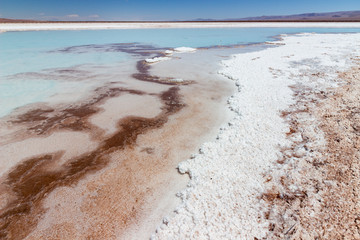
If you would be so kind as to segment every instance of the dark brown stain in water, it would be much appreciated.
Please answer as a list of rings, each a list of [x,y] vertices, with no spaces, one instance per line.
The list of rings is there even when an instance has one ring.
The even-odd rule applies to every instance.
[[[147,93],[138,90],[122,88],[108,88],[104,90],[104,88],[99,88],[94,91],[99,93],[92,99],[86,103],[84,103],[80,106],[70,107],[62,110],[55,114],[50,114],[54,112],[54,109],[37,109],[29,111],[22,115],[18,116],[16,120],[10,121],[13,123],[31,123],[31,127],[27,127],[29,131],[39,135],[47,134],[56,127],[60,129],[68,129],[74,131],[80,131],[90,129],[87,122],[83,120],[93,115],[98,111],[94,106],[94,105],[106,99],[117,96],[122,92],[126,92],[132,94],[143,95]],[[136,66],[138,73],[133,74],[132,77],[138,80],[143,81],[166,85],[188,85],[193,83],[193,81],[188,81],[180,83],[171,82],[171,78],[162,78],[150,74],[149,71],[151,67],[145,60],[138,61]],[[77,51],[72,49],[63,51],[67,52]],[[157,56],[164,56],[164,54],[157,52]],[[128,50],[127,53],[133,53],[132,50]],[[138,48],[135,52],[138,54]],[[79,47],[73,47],[76,49]]]
[[[135,144],[138,136],[150,130],[162,127],[168,120],[169,116],[179,111],[185,106],[181,101],[178,87],[173,87],[159,95],[164,105],[161,112],[157,117],[153,118],[127,117],[119,122],[119,131],[109,138],[104,141],[96,150],[75,158],[69,161],[63,166],[55,170],[50,170],[52,164],[62,156],[58,154],[48,154],[27,160],[16,167],[8,174],[6,184],[8,185],[15,196],[15,200],[9,203],[0,213],[0,239],[21,239],[25,237],[36,227],[38,220],[43,212],[41,205],[43,199],[56,188],[60,186],[70,186],[75,184],[86,175],[103,168],[107,165],[109,160],[106,156],[115,151],[124,149]],[[66,111],[81,118],[93,113],[92,111],[84,113],[82,109],[71,108]],[[42,112],[38,112],[41,116]],[[28,117],[32,117],[31,113]]]
[[[161,57],[165,56],[165,52],[166,48],[157,48],[150,45],[146,45],[134,43],[121,43],[117,44],[95,45],[89,45],[75,46],[61,49],[54,52],[69,53],[77,53],[79,54],[93,51],[104,52],[124,52],[130,54],[134,56],[150,57]],[[160,84],[169,85],[178,85],[181,83],[176,83],[172,82],[170,78],[161,78],[157,76],[154,76],[149,73],[150,65],[143,60],[139,60],[137,63],[137,69],[138,73],[135,73],[131,76],[134,78],[141,81],[152,82]],[[182,83],[180,84],[185,85],[190,84],[190,82]]]
[[[142,56],[147,57],[152,55],[161,56],[164,51],[168,49],[164,48],[157,48],[153,46],[144,44],[132,43],[113,43],[111,44],[98,45],[94,44],[75,46],[65,48],[54,51],[50,51],[49,53],[66,53],[79,54],[91,52],[122,52],[130,54],[134,56]]]
[[[28,127],[28,131],[41,135],[46,134],[53,130],[57,128],[62,129],[68,129],[74,131],[80,131],[90,129],[86,120],[91,116],[98,112],[98,110],[95,105],[106,99],[118,96],[122,93],[127,93],[139,95],[143,95],[147,93],[140,91],[131,89],[121,88],[110,88],[106,89],[102,88],[99,88],[95,90],[98,94],[92,99],[84,103],[79,106],[71,106],[61,110],[59,112],[55,113],[54,109],[37,109],[29,111],[17,117],[17,119],[10,122],[20,124],[26,123],[30,123],[32,125]]]
[[[195,81],[189,81],[178,83],[180,82],[171,82],[172,78],[163,78],[156,76],[152,75],[149,73],[150,65],[143,60],[139,60],[141,61],[138,61],[136,66],[138,71],[138,73],[136,73],[132,74],[132,77],[138,80],[143,81],[156,83],[166,85],[188,85],[193,83]]]
[[[34,109],[36,110],[31,110],[22,115],[18,116],[16,120],[12,121],[14,123],[25,123],[29,121],[30,118],[32,122],[46,120],[47,118],[47,117],[43,115],[50,113],[54,111],[54,109]]]

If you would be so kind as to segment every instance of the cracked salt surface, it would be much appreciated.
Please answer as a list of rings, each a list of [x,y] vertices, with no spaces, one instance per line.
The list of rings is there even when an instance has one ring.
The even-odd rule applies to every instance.
[[[222,62],[223,68],[219,73],[233,80],[238,87],[238,91],[228,99],[229,108],[236,113],[235,117],[221,128],[216,141],[203,144],[198,153],[193,155],[191,159],[180,163],[178,168],[180,173],[188,173],[191,179],[186,189],[177,195],[182,199],[182,203],[175,211],[175,215],[171,217],[165,217],[163,223],[152,237],[154,239],[244,239],[265,238],[268,232],[269,223],[264,216],[266,205],[260,197],[265,190],[265,180],[264,175],[281,166],[275,162],[282,156],[280,149],[288,146],[292,143],[286,138],[286,134],[289,130],[289,126],[280,116],[280,112],[287,109],[294,101],[291,90],[288,86],[296,82],[291,78],[306,70],[306,64],[318,64],[321,72],[321,66],[332,67],[342,70],[347,67],[344,55],[351,53],[352,49],[359,47],[360,34],[299,34],[290,36],[282,36],[283,40],[275,41],[280,46],[256,52],[234,55],[228,60]]]

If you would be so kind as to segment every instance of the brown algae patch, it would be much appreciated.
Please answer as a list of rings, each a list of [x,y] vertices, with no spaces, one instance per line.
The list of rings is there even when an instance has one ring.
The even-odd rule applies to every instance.
[[[27,112],[16,117],[16,119],[10,121],[11,123],[18,124],[25,124],[29,125],[28,130],[29,131],[39,135],[47,134],[56,127],[60,129],[68,129],[74,131],[80,131],[90,129],[89,123],[84,120],[98,112],[98,109],[94,106],[110,98],[115,97],[124,92],[132,94],[140,95],[144,95],[145,93],[141,91],[122,88],[99,88],[95,90],[96,96],[84,103],[82,103],[78,106],[69,106],[56,112],[54,109],[39,109],[31,110]]]
[[[29,159],[17,166],[9,173],[5,184],[10,186],[11,192],[16,198],[7,205],[6,208],[1,210],[1,215],[0,236],[4,238],[20,239],[26,236],[36,225],[37,220],[42,212],[41,207],[41,203],[45,196],[59,186],[69,186],[75,184],[85,175],[101,169],[108,164],[108,160],[105,156],[117,150],[120,150],[135,143],[138,135],[143,134],[149,130],[162,127],[167,122],[168,116],[177,112],[185,106],[181,102],[178,92],[180,88],[174,87],[159,95],[163,103],[163,112],[158,116],[152,119],[133,117],[129,117],[122,120],[119,124],[119,131],[109,138],[104,140],[96,150],[70,160],[63,166],[58,169],[50,169],[47,167],[57,160],[59,156],[49,154]],[[88,116],[81,111],[73,108],[66,113],[78,114],[84,116]],[[18,232],[21,224],[23,231]]]
[[[195,82],[194,81],[176,82],[175,79],[169,77],[165,78],[160,77],[155,75],[151,75],[149,72],[150,68],[150,64],[143,60],[137,62],[137,67],[138,73],[135,73],[131,76],[134,78],[141,81],[150,82],[166,85],[180,85],[178,84],[184,85],[188,85]]]
[[[105,131],[104,135],[112,134],[117,131],[118,125],[118,119],[120,119],[129,116],[136,116],[148,118],[152,118],[159,114],[160,114],[162,104],[157,95],[148,94],[144,95],[126,94],[121,94],[120,96],[111,98],[104,103],[97,106],[97,107],[103,109],[98,113],[89,118],[89,122]],[[120,103],[127,103],[125,104],[118,104]]]

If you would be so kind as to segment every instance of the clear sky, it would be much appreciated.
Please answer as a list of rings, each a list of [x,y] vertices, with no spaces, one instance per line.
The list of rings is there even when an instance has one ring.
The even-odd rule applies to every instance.
[[[190,20],[200,18],[204,18],[221,19],[268,15],[286,15],[302,13],[319,12],[328,12],[343,11],[360,10],[360,0],[180,0],[73,0],[0,0],[0,18],[34,19],[43,20]]]

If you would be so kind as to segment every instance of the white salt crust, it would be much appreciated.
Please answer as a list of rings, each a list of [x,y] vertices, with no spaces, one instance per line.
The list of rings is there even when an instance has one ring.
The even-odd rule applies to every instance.
[[[166,50],[164,53],[167,55],[171,55],[175,52],[172,50]]]
[[[176,47],[178,48],[174,48],[174,50],[167,50],[163,52],[168,56],[164,57],[157,57],[145,59],[145,62],[150,64],[159,62],[168,60],[172,59],[169,57],[173,55],[173,53],[189,53],[194,52],[198,49],[195,48],[187,47]]]
[[[286,139],[286,134],[289,130],[289,126],[280,116],[280,112],[287,109],[294,102],[292,92],[288,86],[296,83],[292,76],[298,76],[307,69],[307,65],[315,64],[319,66],[319,72],[326,69],[333,69],[327,73],[327,77],[335,79],[337,75],[336,70],[341,71],[348,68],[347,61],[350,55],[359,49],[360,34],[300,34],[289,36],[281,36],[285,39],[275,42],[280,46],[255,52],[234,55],[228,60],[222,62],[223,68],[219,73],[233,80],[238,88],[237,92],[228,99],[229,108],[235,113],[235,117],[221,128],[216,141],[203,144],[198,153],[193,155],[191,159],[180,163],[178,168],[180,173],[188,173],[191,179],[186,189],[178,194],[182,201],[171,218],[165,217],[163,222],[158,228],[152,239],[250,239],[266,237],[269,224],[264,218],[265,204],[259,197],[266,190],[264,174],[281,167],[275,163],[281,155],[280,147],[288,146],[291,141]],[[335,82],[324,80],[324,85],[329,86]]]
[[[298,23],[290,22],[277,23],[271,22],[262,22],[258,23],[246,22],[190,22],[186,23],[182,22],[139,22],[137,23],[0,23],[0,32],[5,31],[27,31],[50,30],[82,30],[87,29],[91,30],[106,29],[138,29],[161,28],[221,28],[242,27],[240,28],[272,27],[287,28],[285,27],[304,28],[308,27],[313,28],[360,28],[360,23],[332,22],[324,23],[318,22],[306,23],[296,22]]]
[[[149,58],[144,60],[148,63],[155,63],[168,60],[171,58],[167,57],[155,57],[153,58]]]
[[[198,49],[195,48],[187,47],[178,47],[173,50],[178,53],[183,53],[194,52]]]
[[[176,79],[170,79],[169,81],[177,83],[181,83],[185,82],[183,79],[179,78],[174,78]]]

